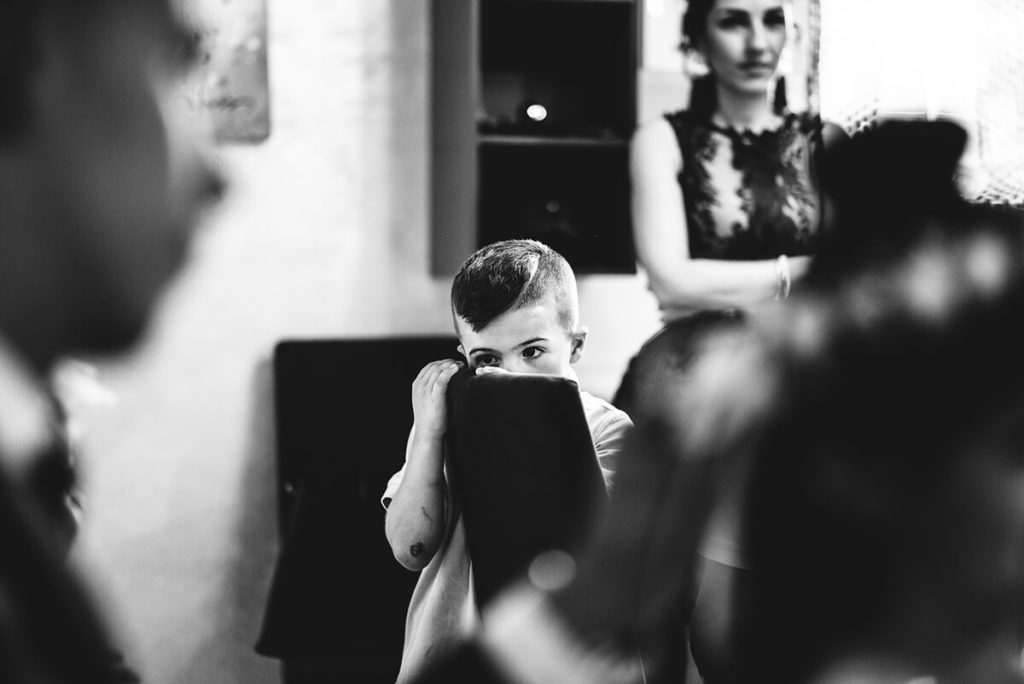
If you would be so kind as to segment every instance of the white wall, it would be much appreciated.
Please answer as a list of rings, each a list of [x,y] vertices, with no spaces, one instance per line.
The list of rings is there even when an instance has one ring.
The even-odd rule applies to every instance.
[[[427,84],[428,62],[427,3],[413,0],[270,0],[270,69],[273,129],[265,144],[224,148],[224,162],[235,186],[199,242],[191,268],[169,293],[147,344],[132,357],[100,365],[103,381],[117,394],[118,404],[85,412],[84,482],[89,498],[79,553],[127,646],[129,658],[153,684],[278,682],[277,663],[252,652],[276,551],[273,440],[268,363],[274,343],[281,338],[449,331],[448,280],[431,279],[428,269]],[[581,282],[582,320],[591,327],[590,345],[579,369],[583,384],[604,397],[611,394],[630,354],[657,326],[654,305],[638,277],[584,277]]]

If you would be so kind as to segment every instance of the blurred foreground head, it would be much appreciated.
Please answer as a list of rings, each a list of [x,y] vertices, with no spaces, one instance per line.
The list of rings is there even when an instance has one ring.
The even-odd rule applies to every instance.
[[[820,172],[820,180],[827,205],[825,235],[802,286],[829,287],[841,282],[850,274],[900,258],[939,222],[946,230],[957,230],[959,225],[974,226],[979,206],[967,200],[961,192],[961,161],[968,142],[968,133],[953,120],[910,119],[885,120],[873,127],[836,142],[824,157]],[[990,206],[982,210],[994,213],[1011,213],[1011,209]]]
[[[928,178],[906,179],[901,203],[857,204],[864,188],[837,187],[837,225],[864,228],[861,236],[843,236],[855,253],[824,286],[795,299],[785,311],[753,319],[745,354],[712,350],[702,364],[704,374],[727,367],[734,381],[715,395],[719,416],[733,419],[732,437],[748,451],[751,468],[746,500],[745,535],[752,571],[747,607],[751,628],[739,637],[740,662],[750,663],[749,681],[810,682],[834,664],[869,657],[899,664],[910,675],[950,673],[1016,623],[1024,598],[1024,226],[1017,215],[966,203],[956,192],[948,164]],[[893,151],[874,139],[849,153],[882,165]],[[924,144],[925,138],[895,141],[902,148]],[[940,142],[951,129],[936,127]]]
[[[181,86],[197,55],[194,33],[181,24],[169,0],[0,0],[0,165],[0,329],[36,367],[44,368],[57,356],[70,351],[115,352],[135,343],[144,330],[158,295],[183,263],[201,210],[222,192],[222,181],[210,166],[199,119],[189,111]]]

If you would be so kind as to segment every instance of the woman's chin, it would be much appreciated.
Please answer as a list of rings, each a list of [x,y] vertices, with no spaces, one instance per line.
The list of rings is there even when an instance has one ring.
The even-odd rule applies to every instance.
[[[772,72],[765,75],[759,73],[751,74],[742,73],[737,75],[724,84],[727,87],[737,93],[748,96],[767,96],[772,87],[775,76]]]

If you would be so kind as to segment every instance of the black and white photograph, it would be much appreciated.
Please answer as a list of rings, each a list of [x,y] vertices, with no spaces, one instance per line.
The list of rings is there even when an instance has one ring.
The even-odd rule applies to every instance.
[[[1024,0],[0,0],[0,684],[1024,684]]]

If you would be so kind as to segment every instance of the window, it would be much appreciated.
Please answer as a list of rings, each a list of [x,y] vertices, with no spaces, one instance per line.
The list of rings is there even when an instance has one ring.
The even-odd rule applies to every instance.
[[[809,0],[819,20],[819,57],[816,95],[822,116],[853,132],[879,118],[915,116],[952,118],[965,127],[971,137],[962,168],[963,192],[974,199],[1019,205],[1024,204],[1024,41],[1024,4],[1018,0],[974,0],[968,4],[958,0]]]

